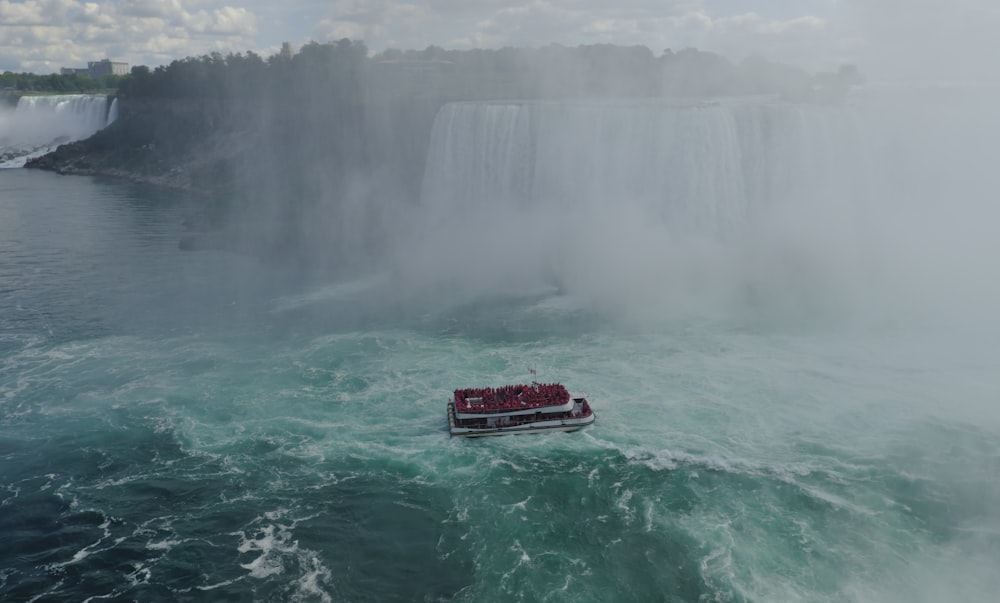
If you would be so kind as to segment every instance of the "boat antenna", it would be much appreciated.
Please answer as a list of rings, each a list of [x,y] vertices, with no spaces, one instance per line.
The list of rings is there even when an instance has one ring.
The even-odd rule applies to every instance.
[[[537,371],[534,367],[529,367],[529,371],[532,376],[532,382],[533,384],[537,384],[537,378],[536,380],[537,375]]]

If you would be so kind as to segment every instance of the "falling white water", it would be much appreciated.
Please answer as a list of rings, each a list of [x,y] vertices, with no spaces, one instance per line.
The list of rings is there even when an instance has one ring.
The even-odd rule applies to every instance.
[[[607,207],[637,211],[677,233],[724,237],[746,230],[750,220],[779,203],[786,203],[850,193],[852,185],[838,176],[844,166],[853,173],[863,169],[860,123],[850,110],[759,102],[745,102],[679,105],[675,103],[633,101],[612,103],[456,103],[443,107],[433,130],[423,196],[426,208],[460,221],[485,206],[505,204],[531,210],[548,209],[579,214]]]
[[[109,104],[107,95],[53,95],[49,96],[22,96],[13,110],[0,109],[0,167],[22,167],[28,159],[49,152],[61,144],[86,138],[113,122],[117,117],[117,98]]]
[[[642,319],[674,310],[699,313],[768,312],[775,318],[803,321],[860,314],[893,321],[905,317],[921,322],[930,315],[970,316],[953,312],[955,300],[984,307],[1000,296],[982,270],[996,274],[988,257],[996,251],[994,240],[972,216],[994,211],[982,204],[998,179],[983,167],[997,151],[990,146],[946,145],[949,140],[978,140],[984,137],[983,103],[964,97],[957,99],[908,99],[907,103],[866,101],[844,106],[800,105],[757,99],[681,103],[664,101],[479,102],[446,104],[435,121],[428,154],[417,240],[407,246],[402,271],[428,282],[470,283],[482,293],[511,288],[509,283],[534,278],[598,300],[602,306],[642,314]]]
[[[111,102],[111,104],[108,110],[106,125],[110,125],[112,123],[117,120],[118,116],[119,110],[118,98],[116,96]]]

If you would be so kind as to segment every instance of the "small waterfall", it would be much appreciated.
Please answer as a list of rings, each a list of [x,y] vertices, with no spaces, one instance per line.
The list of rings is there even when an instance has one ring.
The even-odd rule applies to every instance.
[[[117,120],[119,110],[118,99],[116,96],[112,101],[110,106],[108,110],[106,125],[110,125]]]
[[[60,144],[86,138],[105,127],[117,117],[117,98],[110,105],[106,95],[52,95],[48,96],[22,96],[13,111],[0,110],[0,167],[21,167],[28,159],[51,151]]]

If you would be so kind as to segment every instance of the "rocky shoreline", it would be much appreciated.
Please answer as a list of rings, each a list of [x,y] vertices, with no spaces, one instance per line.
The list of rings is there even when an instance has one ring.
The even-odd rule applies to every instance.
[[[230,179],[233,163],[249,151],[257,136],[249,131],[204,130],[201,136],[184,140],[182,145],[161,133],[153,140],[144,126],[149,116],[133,113],[87,139],[61,145],[51,152],[28,160],[23,167],[48,171],[63,175],[90,176],[112,178],[171,190],[199,200],[184,221],[185,234],[178,240],[178,248],[186,250],[223,250],[261,256],[260,249],[226,216],[233,188]]]
[[[24,168],[50,171],[63,175],[75,175],[108,177],[173,189],[197,195],[206,196],[210,195],[210,191],[194,186],[183,170],[178,167],[159,174],[120,168],[120,166],[108,165],[99,154],[95,154],[89,151],[85,142],[75,142],[61,145],[53,152],[28,160],[25,164]]]

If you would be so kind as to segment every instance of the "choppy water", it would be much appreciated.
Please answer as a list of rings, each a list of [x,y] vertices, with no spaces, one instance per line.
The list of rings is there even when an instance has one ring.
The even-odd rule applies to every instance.
[[[744,322],[677,318],[651,326],[613,320],[550,290],[488,304],[369,304],[364,291],[382,286],[378,279],[323,287],[293,280],[281,268],[223,252],[182,252],[176,247],[188,201],[129,185],[9,169],[0,173],[0,529],[0,598],[5,600],[612,601],[992,601],[1000,587],[1000,451],[998,358],[990,342],[948,342],[911,332],[787,329]],[[599,417],[596,425],[582,433],[467,441],[447,438],[444,405],[452,388],[525,380],[530,365],[544,378],[587,392]]]

